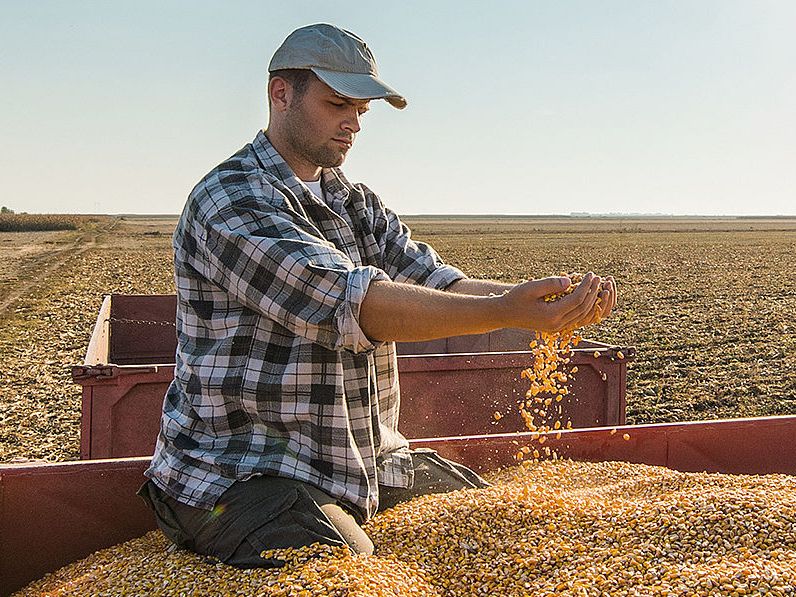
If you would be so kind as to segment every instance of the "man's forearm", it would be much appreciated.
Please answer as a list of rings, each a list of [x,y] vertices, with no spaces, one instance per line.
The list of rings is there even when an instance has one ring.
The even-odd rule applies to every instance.
[[[552,302],[544,301],[547,295],[564,292],[571,284],[570,278],[561,276],[523,282],[513,286],[495,282],[472,280],[461,280],[448,287],[447,291],[440,291],[417,286],[386,281],[372,281],[361,305],[359,322],[362,330],[371,340],[392,341],[420,341],[458,335],[485,333],[496,329],[512,327],[549,332],[574,329],[594,322],[598,297],[602,300],[602,316],[607,316],[616,300],[612,283],[608,289],[601,289],[602,279],[588,272],[579,285],[564,297]]]
[[[370,339],[384,341],[420,341],[458,335],[484,333],[503,327],[505,323],[501,307],[495,297],[439,291],[418,286],[384,281],[374,281],[370,286],[360,310],[360,327]]]
[[[500,295],[514,287],[514,284],[508,284],[494,281],[468,278],[463,278],[455,282],[448,287],[445,291],[460,294],[466,294],[479,296]]]

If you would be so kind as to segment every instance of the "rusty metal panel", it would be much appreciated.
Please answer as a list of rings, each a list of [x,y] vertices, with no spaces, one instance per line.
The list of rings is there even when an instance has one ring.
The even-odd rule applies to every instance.
[[[88,410],[91,418],[81,421],[81,459],[116,458],[152,455],[159,429],[161,412],[166,389],[173,378],[174,366],[155,366],[150,367],[118,367],[114,369],[114,377],[97,384],[86,384],[83,389],[84,414]]]
[[[545,445],[562,457],[582,461],[621,461],[663,466],[686,472],[712,472],[732,474],[767,474],[771,473],[796,474],[796,416],[774,416],[756,418],[684,422],[569,430],[547,433]],[[460,437],[434,437],[414,440],[412,446],[433,448],[446,457],[466,463],[479,471],[485,471],[513,464],[518,447],[535,445],[528,433]]]
[[[611,428],[577,429],[561,431],[559,440],[556,433],[547,433],[544,445],[563,457],[587,461],[609,461],[614,460],[663,466],[667,464],[668,438],[666,433],[638,433],[633,427],[617,427],[618,432],[611,436]],[[518,433],[467,437],[427,438],[415,440],[412,445],[432,448],[447,458],[467,464],[480,473],[516,464],[515,455],[522,446],[539,447],[529,433]],[[635,430],[630,441],[624,441],[623,436],[627,429]]]
[[[443,425],[447,434],[468,435],[523,431],[527,430],[518,411],[518,405],[524,398],[529,383],[520,378],[521,371],[529,366],[532,358],[529,352],[411,356],[399,356],[399,376],[402,392],[402,403],[399,429],[408,438],[439,436]],[[537,418],[537,423],[552,427],[555,421],[561,421],[563,427],[568,421],[576,428],[623,424],[625,411],[625,387],[616,380],[627,364],[607,356],[595,359],[591,349],[575,350],[569,368],[578,366],[569,397],[549,407],[547,416]],[[496,421],[492,415],[498,411],[503,417]]]
[[[92,411],[93,406],[94,386],[85,384],[82,388],[81,401],[80,440],[80,456],[81,460],[91,459],[91,445],[93,424]]]
[[[668,454],[667,465],[678,470],[699,472],[703,471],[739,474],[757,474],[780,473],[796,474],[796,427],[793,423],[794,416],[755,418],[726,420],[714,425],[697,422],[686,422],[671,428],[668,437]]]
[[[81,462],[40,465],[0,465],[0,595],[6,595],[45,574],[86,556],[95,551],[141,535],[155,528],[154,518],[144,502],[134,494],[143,481],[143,473],[149,462],[148,458]]]
[[[108,363],[120,365],[173,363],[175,358],[176,342],[175,318],[176,314],[176,295],[116,295],[111,295],[110,326]]]
[[[529,363],[530,354],[517,352],[467,355],[402,356],[398,359],[402,398],[400,429],[408,438],[437,436],[441,434],[474,435],[526,430],[517,406],[527,387],[527,381],[520,379],[519,374]],[[173,366],[141,367],[111,367],[112,375],[78,380],[83,386],[83,418],[81,422],[81,459],[151,455],[154,450],[165,392],[173,377]],[[590,351],[574,352],[571,365],[577,365],[579,370],[573,382],[570,396],[557,405],[561,412],[553,411],[537,422],[551,426],[557,420],[570,421],[575,428],[623,424],[625,411],[625,387],[615,379],[626,369],[625,363],[605,357],[596,360]],[[498,422],[492,416],[497,410],[504,415]]]

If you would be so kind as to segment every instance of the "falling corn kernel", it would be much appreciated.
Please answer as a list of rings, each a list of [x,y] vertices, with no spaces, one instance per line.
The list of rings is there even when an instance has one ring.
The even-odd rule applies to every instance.
[[[622,351],[618,351],[616,354],[617,358],[618,358],[621,360],[625,358],[625,356]]]
[[[499,421],[502,417],[503,416],[500,412],[496,411],[495,411],[493,415],[493,419],[494,417],[495,421]]]
[[[630,435],[626,433],[624,434],[623,435],[623,439],[626,441],[630,440]]]
[[[594,351],[593,356],[595,358],[599,358],[600,356],[600,352],[598,351]]]
[[[617,429],[613,428],[615,429],[611,429],[610,434],[611,435],[615,435],[617,433]]]
[[[536,408],[524,401],[520,402],[520,412],[526,427],[532,431],[538,430],[549,431],[549,427],[545,428],[544,420],[552,404],[561,402],[564,396],[569,395],[569,389],[566,384],[571,381],[571,376],[579,369],[573,366],[567,373],[563,368],[569,363],[573,348],[580,342],[580,337],[572,330],[555,333],[538,332],[530,343],[532,364],[521,372],[521,377],[530,380],[530,385],[525,398],[531,398],[542,406]],[[572,292],[583,279],[583,275],[578,273],[562,274],[571,278],[571,284],[565,292],[546,296],[545,301],[549,302],[557,300]],[[559,405],[558,412],[562,412]],[[537,440],[542,443],[544,439]]]

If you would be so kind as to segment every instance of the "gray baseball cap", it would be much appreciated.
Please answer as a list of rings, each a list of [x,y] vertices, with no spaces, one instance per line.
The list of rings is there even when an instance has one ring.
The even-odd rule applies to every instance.
[[[297,29],[290,34],[276,51],[269,65],[269,72],[285,69],[300,69],[311,70],[320,80],[342,96],[354,99],[384,99],[398,109],[403,109],[407,104],[406,99],[396,91],[379,79],[375,57],[362,39],[350,32],[329,24],[314,24]]]

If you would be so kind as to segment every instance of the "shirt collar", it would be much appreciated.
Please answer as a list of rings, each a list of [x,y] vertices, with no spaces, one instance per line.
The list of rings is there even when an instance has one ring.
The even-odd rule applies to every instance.
[[[303,196],[315,199],[314,195],[293,171],[276,149],[275,149],[266,135],[264,130],[259,130],[252,143],[253,149],[263,167],[265,172],[284,182],[298,196]],[[339,168],[322,168],[321,178],[325,192],[331,199],[345,203],[349,198],[352,187]]]
[[[327,195],[333,198],[333,200],[339,201],[345,204],[350,199],[350,194],[351,186],[341,171],[337,168],[323,168],[321,178],[324,189]]]

